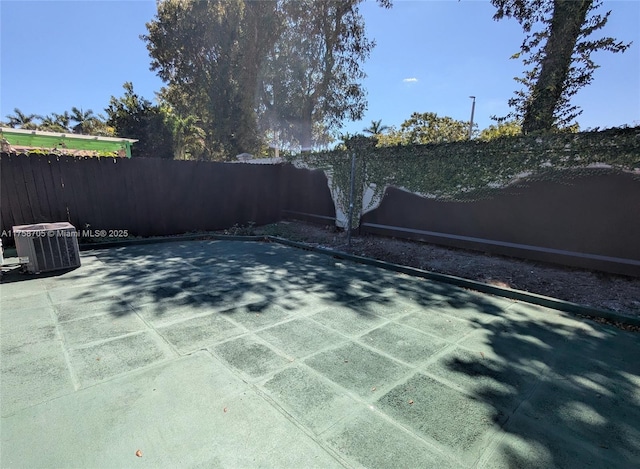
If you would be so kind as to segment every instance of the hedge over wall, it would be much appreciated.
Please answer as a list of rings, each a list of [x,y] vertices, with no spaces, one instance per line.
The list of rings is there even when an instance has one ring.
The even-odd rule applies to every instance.
[[[386,187],[395,186],[426,197],[444,200],[477,200],[491,196],[494,192],[523,179],[561,180],[574,175],[588,173],[606,168],[610,171],[630,172],[640,180],[640,126],[578,133],[558,133],[541,135],[506,137],[484,142],[476,140],[450,143],[388,147],[377,148],[370,138],[357,138],[349,141],[349,150],[312,153],[299,156],[293,161],[296,165],[325,171],[332,182],[336,203],[347,212],[351,164],[351,155],[355,152],[357,158],[355,207],[366,211],[379,203]],[[363,193],[367,188],[374,193],[372,199],[362,208]],[[359,214],[355,214],[353,222],[356,227]],[[566,169],[580,169],[567,173]]]

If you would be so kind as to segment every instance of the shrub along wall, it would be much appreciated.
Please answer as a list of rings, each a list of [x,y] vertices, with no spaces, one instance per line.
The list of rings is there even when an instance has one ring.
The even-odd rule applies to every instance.
[[[375,206],[388,186],[393,186],[430,198],[441,200],[473,200],[493,196],[497,191],[521,179],[531,177],[546,180],[560,180],[565,176],[561,170],[571,168],[593,168],[604,167],[635,174],[640,178],[640,127],[634,128],[614,129],[598,132],[562,133],[539,136],[525,136],[496,139],[488,142],[470,141],[436,144],[374,148],[370,139],[353,140],[349,151],[337,151],[305,155],[296,161],[299,166],[321,169],[330,175],[340,196],[336,202],[345,207],[348,203],[350,168],[350,157],[353,152],[357,154],[356,188],[362,198],[362,191],[367,188],[375,194],[373,202],[365,201],[364,212]]]

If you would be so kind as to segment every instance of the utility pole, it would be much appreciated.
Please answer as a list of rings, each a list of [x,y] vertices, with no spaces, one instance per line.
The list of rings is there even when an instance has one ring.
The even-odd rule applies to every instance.
[[[468,96],[474,101],[472,102],[471,117],[469,127],[469,140],[471,140],[472,136],[475,107],[475,101],[476,97],[474,96]]]

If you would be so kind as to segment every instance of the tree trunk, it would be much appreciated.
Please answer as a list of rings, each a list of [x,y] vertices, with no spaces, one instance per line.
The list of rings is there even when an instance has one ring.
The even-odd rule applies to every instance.
[[[525,134],[538,131],[550,131],[554,126],[554,112],[561,96],[568,76],[573,52],[588,12],[592,6],[593,0],[554,0],[554,8],[550,34],[546,44],[539,77],[533,89],[531,102],[526,106],[522,129]]]

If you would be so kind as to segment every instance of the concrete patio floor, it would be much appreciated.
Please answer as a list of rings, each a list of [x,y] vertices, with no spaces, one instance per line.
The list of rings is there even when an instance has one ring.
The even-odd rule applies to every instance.
[[[61,274],[25,277],[10,274],[0,286],[1,325],[1,468],[51,468],[196,467],[205,468],[464,468],[566,467],[627,468],[640,466],[640,335],[577,319],[563,313],[272,243],[217,241],[191,241],[96,250],[82,253],[82,268]]]

